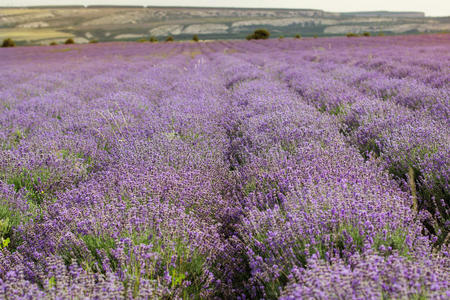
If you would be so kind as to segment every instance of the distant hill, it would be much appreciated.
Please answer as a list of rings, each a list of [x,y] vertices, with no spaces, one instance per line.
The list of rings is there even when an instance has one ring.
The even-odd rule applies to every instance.
[[[352,16],[367,17],[392,17],[411,18],[423,18],[425,17],[425,13],[421,12],[399,12],[379,11],[365,11],[361,12],[354,12],[342,13],[342,15]]]
[[[365,32],[391,34],[400,34],[450,31],[450,19],[426,17],[422,12],[395,12],[381,11],[367,12],[333,13],[320,10],[306,9],[270,9],[222,8],[163,7],[121,6],[89,6],[51,7],[7,8],[0,8],[0,39],[11,37],[20,44],[59,42],[71,37],[79,44],[94,39],[101,41],[135,40],[152,36],[162,39],[169,35],[175,36],[175,40],[191,39],[194,34],[199,35],[200,39],[241,39],[257,28],[266,28],[271,32],[273,37],[283,36],[287,37],[299,34],[303,36],[326,36],[343,35],[349,32],[358,33]]]

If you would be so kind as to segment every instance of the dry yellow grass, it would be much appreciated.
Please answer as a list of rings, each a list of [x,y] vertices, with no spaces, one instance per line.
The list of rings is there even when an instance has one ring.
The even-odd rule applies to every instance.
[[[413,203],[413,209],[415,212],[419,212],[418,211],[417,194],[415,181],[414,178],[414,171],[412,167],[410,166],[409,165],[408,176],[409,174],[408,179],[411,190],[412,197]]]
[[[183,54],[191,58],[192,59],[196,57],[198,55],[202,54],[202,52],[198,49],[190,51],[184,51]]]
[[[225,48],[223,52],[225,53],[223,54],[232,54],[238,52],[238,50],[234,49]]]
[[[0,9],[0,16],[9,16],[26,14],[30,14],[38,12],[40,13],[45,12],[49,11],[48,10],[40,9],[39,10],[33,9],[29,9],[13,8],[10,8],[6,9]]]
[[[0,40],[7,38],[10,38],[16,41],[35,41],[39,40],[48,39],[65,38],[74,37],[74,35],[69,33],[54,30],[50,29],[23,29],[14,28],[10,29],[0,29]]]

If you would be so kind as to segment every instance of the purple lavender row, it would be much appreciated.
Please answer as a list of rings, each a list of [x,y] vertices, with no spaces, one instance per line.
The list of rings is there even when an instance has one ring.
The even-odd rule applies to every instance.
[[[317,256],[331,264],[336,258],[348,261],[354,255],[372,251],[388,256],[394,253],[415,257],[426,256],[430,246],[420,234],[421,226],[413,220],[408,198],[374,162],[365,162],[356,149],[349,147],[339,132],[339,127],[331,118],[321,114],[312,107],[305,104],[282,83],[278,83],[261,68],[231,60],[223,67],[232,98],[229,124],[231,141],[229,157],[239,184],[229,195],[235,202],[236,209],[230,212],[230,220],[235,222],[229,233],[233,249],[227,251],[234,255],[226,260],[231,278],[228,283],[237,291],[246,291],[251,298],[277,298],[295,268],[308,268],[308,258]],[[443,278],[443,270],[438,278],[427,282],[439,285],[434,294],[441,295],[449,285]],[[235,79],[238,68],[245,68],[248,76],[240,76],[237,83]],[[390,291],[387,285],[384,290],[388,295]],[[265,57],[259,57],[259,61],[264,61]]]
[[[387,78],[406,79],[413,79],[430,87],[437,88],[449,88],[450,65],[449,64],[450,53],[448,47],[448,40],[445,44],[421,46],[415,46],[408,49],[394,47],[371,51],[369,55],[367,50],[351,53],[353,59],[352,63],[369,71],[383,73]],[[326,58],[339,64],[346,63],[341,57],[333,54]]]
[[[442,293],[441,286],[448,286],[448,272],[449,264],[448,259],[423,259],[418,263],[397,255],[393,255],[387,258],[373,254],[369,254],[365,257],[353,256],[349,264],[338,261],[331,265],[317,260],[310,260],[309,269],[300,268],[293,270],[289,285],[284,291],[280,299],[286,300],[297,299],[337,299],[341,298],[360,299],[378,299],[386,297],[413,299],[419,297],[430,299],[448,299],[450,295],[448,287]]]
[[[397,78],[382,74],[375,70],[367,70],[345,65],[336,65],[330,67],[330,71],[332,71],[338,79],[342,80],[358,90],[366,94],[383,100],[390,101],[417,111],[422,111],[441,121],[447,122],[450,115],[449,105],[450,107],[449,88],[447,87],[435,88],[429,87],[423,82],[419,81],[418,78]],[[442,71],[437,71],[437,73],[449,76],[450,72]],[[448,79],[441,78],[445,81]]]
[[[425,221],[428,232],[438,237],[437,243],[442,244],[446,239],[450,230],[449,223],[450,204],[449,200],[450,158],[448,118],[444,123],[428,116],[426,112],[417,111],[415,112],[392,103],[368,97],[346,83],[355,81],[360,77],[360,73],[351,68],[339,68],[332,66],[331,70],[325,63],[317,67],[312,63],[305,65],[301,68],[281,65],[276,66],[286,81],[309,103],[315,105],[318,109],[335,115],[344,125],[343,132],[348,135],[351,143],[358,146],[363,155],[373,154],[381,158],[386,169],[398,179],[407,191],[411,191],[413,198],[418,198],[418,202],[416,209],[429,211],[432,216],[426,216],[430,220]],[[411,180],[415,182],[416,187],[411,187]],[[322,68],[329,71],[325,73],[317,68]]]
[[[213,80],[214,69],[205,69],[205,58],[199,58],[195,61],[181,54],[158,67],[145,68],[146,63],[116,62],[114,67],[121,71],[102,75],[92,69],[92,93],[81,94],[84,88],[75,81],[70,90],[58,88],[57,93],[49,91],[29,103],[29,98],[12,104],[14,113],[19,114],[19,105],[25,105],[26,120],[39,121],[39,126],[15,121],[16,126],[28,125],[27,135],[18,141],[5,153],[23,151],[28,155],[37,155],[35,166],[24,154],[5,161],[8,165],[21,163],[30,175],[37,177],[37,184],[19,188],[20,203],[39,200],[40,216],[14,228],[8,247],[2,251],[2,292],[9,297],[33,295],[41,284],[48,296],[69,298],[76,295],[133,297],[194,296],[208,297],[215,289],[214,275],[207,268],[221,248],[214,217],[218,215],[223,205],[220,193],[225,169],[222,157],[222,133],[212,120],[219,119],[222,112],[220,92]],[[15,191],[9,190],[6,203],[14,214],[20,215],[11,203]],[[88,174],[75,180],[67,170],[80,170]],[[65,186],[55,186],[61,175],[68,177]],[[35,173],[43,169],[55,176],[47,178]],[[37,189],[39,198],[30,198],[26,191]],[[67,168],[57,173],[53,165],[57,163]],[[39,153],[47,154],[41,162]],[[69,273],[64,265],[71,265]],[[15,173],[8,170],[8,176]]]
[[[414,110],[421,111],[425,114],[430,114],[432,117],[445,122],[449,119],[449,114],[450,100],[448,87],[443,87],[437,88],[428,86],[417,78],[396,78],[382,73],[376,69],[366,69],[359,66],[354,66],[355,62],[343,59],[342,57],[347,57],[354,54],[346,51],[331,51],[327,49],[323,54],[307,51],[312,54],[310,58],[306,55],[303,57],[290,56],[285,56],[283,60],[293,69],[287,76],[306,76],[309,78],[303,80],[321,81],[323,71],[342,93],[347,93],[341,101],[345,101],[349,98],[355,98],[359,92],[365,95],[382,99],[387,101],[391,101]],[[445,78],[449,73],[447,65],[443,64],[435,72],[436,76],[440,76],[442,80],[447,81]],[[315,83],[309,83],[316,87],[316,98],[323,87]],[[310,75],[301,72],[301,68],[306,66],[308,67]],[[370,62],[373,58],[367,57],[367,53],[371,49],[366,49],[366,54],[365,61]],[[341,97],[334,95],[335,99]],[[299,74],[291,74],[296,71]],[[335,60],[333,56],[339,57]],[[400,48],[397,52],[401,52]]]

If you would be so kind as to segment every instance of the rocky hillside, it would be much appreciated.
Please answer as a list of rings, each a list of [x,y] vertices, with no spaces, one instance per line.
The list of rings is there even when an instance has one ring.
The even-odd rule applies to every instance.
[[[10,37],[21,43],[48,43],[52,41],[60,42],[70,37],[81,43],[94,39],[101,41],[134,40],[155,36],[161,40],[170,34],[177,39],[189,39],[196,33],[203,39],[238,39],[243,38],[254,29],[264,27],[271,31],[273,37],[299,35],[305,36],[342,35],[349,32],[360,33],[364,32],[394,34],[450,31],[450,17],[438,18],[425,17],[422,12],[384,12],[331,13],[319,10],[293,9],[254,9],[159,7],[107,7],[97,6],[83,7],[43,7],[21,8],[0,8],[0,38]]]

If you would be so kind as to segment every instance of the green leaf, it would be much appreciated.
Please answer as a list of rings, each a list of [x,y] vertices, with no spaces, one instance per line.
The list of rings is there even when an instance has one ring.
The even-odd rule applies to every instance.
[[[6,248],[9,244],[10,242],[10,238],[3,239],[2,237],[2,243],[1,248]]]

